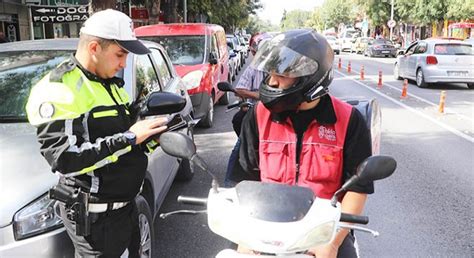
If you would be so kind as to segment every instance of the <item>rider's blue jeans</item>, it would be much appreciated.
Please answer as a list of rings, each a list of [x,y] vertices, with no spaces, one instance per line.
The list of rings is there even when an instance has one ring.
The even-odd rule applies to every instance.
[[[238,157],[240,146],[240,138],[238,138],[236,143],[233,148],[228,162],[227,169],[224,182],[224,186],[227,187],[232,187],[237,183],[229,179],[230,176],[234,167],[235,162],[238,162]]]

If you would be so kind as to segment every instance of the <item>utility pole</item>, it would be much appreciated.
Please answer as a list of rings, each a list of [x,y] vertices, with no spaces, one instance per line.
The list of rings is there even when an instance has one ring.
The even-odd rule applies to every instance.
[[[183,0],[184,2],[184,23],[187,23],[187,0]]]
[[[391,0],[391,16],[390,20],[393,20],[394,12],[394,0]],[[390,38],[388,39],[392,40],[393,25],[392,27],[391,25],[390,30]]]

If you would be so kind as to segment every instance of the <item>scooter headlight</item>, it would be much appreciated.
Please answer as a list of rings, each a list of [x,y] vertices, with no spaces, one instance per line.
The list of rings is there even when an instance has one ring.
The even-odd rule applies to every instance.
[[[330,221],[316,227],[307,234],[287,250],[292,251],[294,250],[297,251],[315,246],[320,245],[326,244],[330,242],[335,232],[335,221]]]

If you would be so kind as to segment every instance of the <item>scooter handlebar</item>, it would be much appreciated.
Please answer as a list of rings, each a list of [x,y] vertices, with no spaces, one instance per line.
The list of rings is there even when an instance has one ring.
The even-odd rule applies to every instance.
[[[202,206],[207,206],[207,198],[202,198],[187,196],[181,196],[181,195],[177,197],[177,201],[180,203],[185,204],[197,205]]]
[[[368,216],[355,215],[346,213],[341,213],[340,221],[342,222],[355,223],[359,224],[363,224],[365,225],[369,223],[369,219]]]

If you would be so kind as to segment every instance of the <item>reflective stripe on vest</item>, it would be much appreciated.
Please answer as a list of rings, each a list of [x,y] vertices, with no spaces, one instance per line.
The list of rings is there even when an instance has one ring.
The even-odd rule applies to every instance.
[[[93,165],[85,168],[79,171],[70,173],[63,175],[66,177],[72,177],[88,173],[105,166],[111,163],[113,163],[117,161],[119,157],[131,151],[132,147],[131,146],[127,146],[126,148],[118,150],[111,155],[97,162]]]
[[[335,98],[331,97],[337,120],[336,124],[331,125],[321,124],[314,120],[309,124],[308,128],[304,133],[300,157],[298,182],[296,182],[296,159],[297,137],[292,125],[291,119],[288,117],[284,123],[277,123],[272,121],[270,112],[261,102],[257,104],[256,114],[259,136],[259,164],[261,179],[264,182],[278,182],[292,185],[296,183],[302,186],[306,186],[312,189],[316,196],[323,198],[330,199],[336,190],[340,188],[342,181],[343,157],[343,147],[349,121],[352,110],[352,106]]]
[[[103,106],[109,106],[111,107],[116,105],[103,85],[98,82],[89,80],[78,67],[64,74],[62,78],[63,83],[55,82],[51,82],[49,77],[50,73],[38,82],[32,89],[26,106],[29,122],[36,126],[45,123],[57,120],[75,119],[96,107]],[[111,91],[115,99],[121,104],[127,105],[129,101],[128,95],[124,89],[112,84]],[[40,109],[46,102],[52,109],[50,117],[40,113]],[[77,85],[81,82],[81,86]]]

